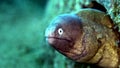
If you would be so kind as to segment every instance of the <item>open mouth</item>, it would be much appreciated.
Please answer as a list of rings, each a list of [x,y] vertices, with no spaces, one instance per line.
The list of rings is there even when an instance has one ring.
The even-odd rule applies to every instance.
[[[73,40],[64,38],[54,37],[46,37],[47,40],[58,40],[56,39],[61,40],[63,40],[69,42],[73,42],[71,41]]]

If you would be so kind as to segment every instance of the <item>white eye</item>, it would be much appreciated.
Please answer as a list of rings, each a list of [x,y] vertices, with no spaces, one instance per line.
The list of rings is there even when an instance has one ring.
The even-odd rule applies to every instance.
[[[62,35],[63,34],[63,30],[64,29],[60,28],[58,30],[59,35]]]

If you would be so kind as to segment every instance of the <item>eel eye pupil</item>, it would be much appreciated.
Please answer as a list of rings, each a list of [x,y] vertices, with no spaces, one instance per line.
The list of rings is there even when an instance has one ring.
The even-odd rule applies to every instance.
[[[63,30],[64,29],[60,28],[58,30],[59,35],[62,35],[63,34]]]

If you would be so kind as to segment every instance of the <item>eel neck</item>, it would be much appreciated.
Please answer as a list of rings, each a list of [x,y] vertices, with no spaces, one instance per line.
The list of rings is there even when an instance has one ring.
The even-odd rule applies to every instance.
[[[117,51],[117,47],[114,46],[107,43],[106,43],[102,45],[99,49],[95,56],[90,60],[89,59],[89,63],[94,63],[102,67],[109,68],[118,68],[119,60],[118,52],[117,53],[118,49]],[[120,48],[119,50],[119,55],[120,53]]]

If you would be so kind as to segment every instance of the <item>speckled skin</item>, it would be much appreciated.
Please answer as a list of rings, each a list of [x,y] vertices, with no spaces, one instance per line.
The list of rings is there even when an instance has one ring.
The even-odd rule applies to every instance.
[[[89,39],[88,43],[93,41],[94,40],[96,40],[100,43],[97,43],[101,46],[97,48],[99,49],[98,50],[94,56],[94,57],[89,60],[90,63],[96,63],[97,61],[97,64],[103,67],[114,67],[112,68],[118,67],[119,60],[118,56],[119,58],[117,51],[118,51],[117,48],[117,43],[118,39],[116,34],[115,33],[112,28],[114,26],[110,23],[112,23],[109,17],[104,13],[97,10],[92,10],[88,9],[90,10],[85,10],[79,11],[77,15],[83,18],[82,20],[86,19],[85,23],[86,23],[85,25],[87,27],[84,32],[85,32],[86,34],[89,30],[91,32],[88,33],[92,35],[88,37],[91,39],[93,40],[90,40]],[[86,21],[87,23],[87,20],[89,20],[93,21],[91,22],[91,24],[88,24],[89,23],[90,23],[89,21],[87,24]],[[89,29],[90,28],[94,29],[91,31]],[[99,24],[99,26],[95,26],[98,24]],[[95,42],[91,43],[93,44],[96,42],[94,41]],[[93,22],[95,22],[96,23],[92,23]],[[91,36],[95,35],[94,36],[94,37]],[[88,31],[86,31],[87,29]],[[83,15],[84,14],[86,15]]]
[[[55,19],[53,20],[51,25],[46,29],[46,35],[48,43],[52,46],[57,50],[69,58],[78,62],[80,62],[91,63],[96,64],[102,67],[109,68],[117,68],[119,64],[119,48],[116,46],[118,45],[117,43],[118,39],[117,34],[116,35],[112,28],[113,27],[111,19],[104,13],[100,11],[92,9],[84,9],[79,11],[75,13],[74,14],[74,15],[71,14],[59,16]],[[62,28],[64,32],[62,33],[64,34],[60,35],[57,33],[57,30],[60,28]],[[53,27],[55,28],[52,28]]]

